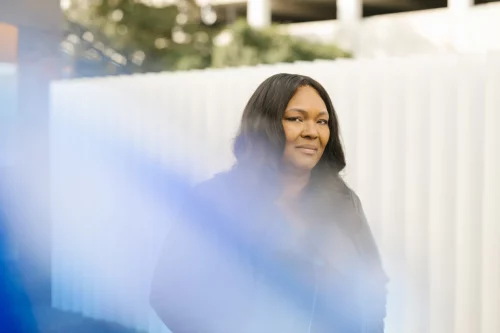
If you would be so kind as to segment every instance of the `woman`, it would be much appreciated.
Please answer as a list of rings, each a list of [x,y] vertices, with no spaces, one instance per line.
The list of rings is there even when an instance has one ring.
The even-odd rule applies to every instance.
[[[384,331],[384,324],[387,280],[382,268],[377,249],[356,194],[346,186],[338,173],[346,166],[335,110],[327,93],[319,83],[308,77],[288,74],[278,74],[267,79],[258,87],[245,108],[234,148],[237,164],[228,172],[220,174],[196,188],[196,197],[186,205],[182,222],[176,223],[169,235],[153,280],[151,303],[157,314],[173,333],[201,332],[206,333],[244,332],[253,333],[282,332],[313,333],[334,332],[379,333]]]

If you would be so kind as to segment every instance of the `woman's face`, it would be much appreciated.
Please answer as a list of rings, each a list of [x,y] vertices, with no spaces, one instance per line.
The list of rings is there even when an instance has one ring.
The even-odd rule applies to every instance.
[[[323,100],[314,88],[307,86],[298,89],[295,94],[289,102],[287,106],[282,120],[286,141],[283,157],[283,161],[286,167],[298,172],[310,172],[316,165],[322,156],[330,137],[330,130],[328,125],[329,119],[327,108]]]

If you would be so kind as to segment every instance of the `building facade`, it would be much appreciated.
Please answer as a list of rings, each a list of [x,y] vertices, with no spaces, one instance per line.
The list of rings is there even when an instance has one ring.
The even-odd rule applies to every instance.
[[[22,189],[29,187],[29,191],[23,192],[23,201],[37,203],[13,218],[11,222],[16,227],[12,230],[17,250],[17,259],[24,271],[31,272],[26,283],[31,299],[38,304],[50,302],[50,243],[51,233],[50,214],[46,203],[49,197],[49,166],[50,162],[49,145],[49,91],[51,82],[60,77],[60,58],[59,45],[61,40],[63,19],[59,0],[0,0],[0,84],[3,88],[0,103],[0,122],[4,119],[4,134],[0,139],[3,143],[3,152],[10,151],[9,158],[0,159],[0,180],[7,179],[10,183],[19,173],[27,176],[23,179],[16,179],[13,184],[9,183],[13,188]],[[26,172],[37,164],[38,174]],[[28,236],[23,230],[31,230]]]
[[[256,26],[266,25],[272,22],[283,23],[292,23],[327,20],[351,20],[378,15],[449,7],[458,10],[462,10],[477,4],[481,4],[499,1],[493,0],[196,0],[200,3],[209,4],[216,9],[219,19],[223,22],[230,22],[239,17],[247,17],[249,22]]]

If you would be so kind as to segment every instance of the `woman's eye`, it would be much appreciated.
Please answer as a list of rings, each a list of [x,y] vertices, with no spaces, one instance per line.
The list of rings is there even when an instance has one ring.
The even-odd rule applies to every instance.
[[[319,120],[319,123],[324,125],[328,125],[328,120]]]
[[[288,121],[295,122],[301,122],[302,120],[298,117],[290,117],[285,119]]]

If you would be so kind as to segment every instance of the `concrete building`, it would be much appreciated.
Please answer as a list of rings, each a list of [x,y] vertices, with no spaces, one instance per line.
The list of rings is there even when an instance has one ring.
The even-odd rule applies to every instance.
[[[492,32],[500,29],[498,18],[500,14],[500,0],[339,0],[198,0],[199,2],[210,3],[217,12],[220,23],[227,23],[241,17],[247,17],[248,22],[255,27],[262,27],[272,23],[280,23],[283,30],[289,34],[315,40],[334,43],[358,57],[366,58],[447,52],[482,52],[500,49],[500,42]]]
[[[339,19],[350,20],[354,18],[367,17],[377,15],[448,7],[462,9],[477,4],[481,4],[496,1],[486,0],[198,0],[199,3],[210,4],[216,9],[219,19],[224,22],[229,22],[238,17],[247,16],[250,22],[259,25],[271,22],[284,23],[291,23]]]
[[[25,271],[30,272],[27,283],[33,302],[48,302],[50,298],[50,246],[51,228],[48,205],[50,199],[49,182],[49,87],[52,80],[59,78],[61,65],[59,47],[62,34],[62,14],[59,0],[0,0],[0,83],[11,93],[3,95],[0,101],[0,119],[5,121],[3,126],[8,129],[0,138],[5,149],[16,153],[8,159],[0,159],[0,179],[15,180],[12,186],[17,189],[31,188],[22,195],[26,203],[36,203],[21,211],[11,222],[16,226],[13,230],[17,252],[16,256]],[[37,174],[28,171],[33,169],[33,165],[37,165]],[[24,175],[25,179],[18,179],[12,175]]]

